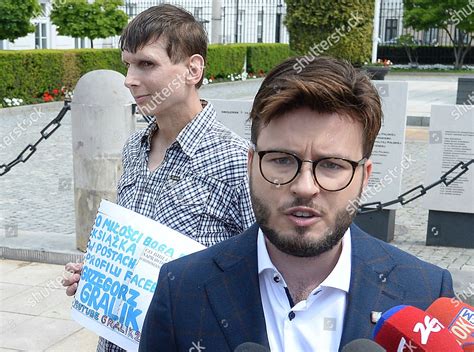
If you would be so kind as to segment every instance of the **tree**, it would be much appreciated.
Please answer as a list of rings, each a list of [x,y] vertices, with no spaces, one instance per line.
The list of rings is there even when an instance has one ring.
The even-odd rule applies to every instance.
[[[300,54],[315,55],[330,55],[348,60],[352,62],[361,64],[371,56],[374,8],[374,1],[360,0],[343,1],[325,0],[286,0],[287,12],[285,22],[290,35],[290,48]]]
[[[12,42],[18,38],[26,36],[27,34],[35,31],[35,26],[29,21],[41,13],[41,8],[37,0],[24,0],[20,1],[16,0],[0,0],[0,40],[7,39]]]
[[[122,30],[128,22],[128,16],[121,10],[117,7],[123,5],[123,0],[96,0],[92,4],[85,0],[54,0],[52,10],[50,16],[52,23],[56,25],[58,33],[76,38],[89,38],[91,42],[91,47],[93,47],[93,40],[97,38],[104,38],[120,34]]]
[[[431,28],[437,28],[445,31],[453,45],[454,54],[455,60],[454,64],[455,68],[462,68],[465,56],[470,51],[473,39],[474,25],[474,4],[473,0],[405,0],[404,20],[407,25],[417,30],[428,30]]]
[[[419,46],[417,42],[411,34],[405,34],[400,36],[397,40],[397,44],[403,46],[408,57],[410,65],[413,67],[418,67],[418,55],[417,50],[418,46]]]

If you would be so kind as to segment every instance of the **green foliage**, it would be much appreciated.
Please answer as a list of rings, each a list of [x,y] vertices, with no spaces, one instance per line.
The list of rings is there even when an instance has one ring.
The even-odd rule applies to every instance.
[[[61,88],[62,74],[62,54],[56,52],[51,50],[27,50],[23,51],[0,51],[0,70],[2,73],[2,80],[0,80],[0,97],[9,97],[22,98],[25,103],[35,102],[44,92],[50,89]]]
[[[371,54],[373,24],[374,2],[363,0],[342,1],[326,0],[286,0],[287,6],[287,15],[285,20],[290,36],[290,48],[300,54],[309,55],[328,55],[348,60],[354,63],[363,63]]]
[[[114,70],[126,75],[126,69],[121,60],[121,54],[119,49],[74,49],[72,50],[40,50],[0,51],[0,70],[2,77],[0,81],[0,101],[6,97],[23,99],[25,104],[36,103],[44,100],[43,93],[47,91],[51,92],[55,89],[63,89],[72,90],[81,76],[93,70],[104,69]],[[267,71],[289,55],[288,45],[282,44],[271,45],[267,44],[237,44],[235,45],[210,45],[208,52],[208,63],[206,69],[206,77],[225,78],[229,75],[241,73],[245,63],[257,70]]]
[[[57,30],[60,35],[70,36],[76,38],[89,38],[92,44],[94,39],[99,38],[104,38],[120,34],[122,30],[128,22],[128,16],[121,10],[117,7],[123,5],[123,0],[95,0],[92,4],[85,0],[54,0],[50,17],[53,24],[57,25]]]
[[[431,28],[438,28],[444,30],[448,35],[453,45],[455,60],[455,68],[461,68],[467,53],[471,48],[473,38],[472,34],[474,31],[474,2],[471,0],[405,0],[404,20],[406,25],[418,30],[427,30]],[[456,35],[456,29],[460,32]]]
[[[288,44],[261,44],[257,45],[248,45],[247,50],[247,71],[254,73],[265,73],[271,70],[275,66],[282,61],[290,56],[290,50]]]
[[[70,90],[74,87],[81,76],[90,71],[98,69],[109,69],[125,73],[125,69],[121,61],[119,49],[76,49],[74,50],[32,50],[10,51],[0,51],[0,72],[2,72],[2,80],[0,80],[0,98],[9,97],[22,98],[26,104],[40,102],[44,92],[64,87]]]
[[[212,44],[208,46],[207,61],[205,76],[208,78],[212,77],[217,78],[227,77],[228,74],[241,73],[244,67],[247,50],[246,45],[240,44],[226,45]]]
[[[41,8],[37,0],[0,0],[0,40],[7,39],[12,42],[16,39],[25,36],[29,33],[35,31],[35,26],[29,21],[33,18],[39,15],[41,11]]]
[[[75,54],[77,59],[77,63],[80,74],[81,77],[88,72],[99,69],[107,69],[117,71],[126,76],[126,68],[121,60],[121,52],[117,49],[76,49]]]

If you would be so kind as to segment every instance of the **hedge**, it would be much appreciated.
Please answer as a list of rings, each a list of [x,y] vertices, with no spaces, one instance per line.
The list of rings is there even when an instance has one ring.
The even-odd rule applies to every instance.
[[[254,73],[265,73],[271,70],[274,66],[290,56],[291,56],[290,49],[287,44],[262,44],[258,45],[247,45],[247,71]]]
[[[419,64],[438,64],[453,65],[454,61],[454,52],[452,46],[420,46],[416,48]],[[390,46],[379,46],[377,53],[378,58],[391,60],[395,64],[409,64],[408,56],[406,53],[405,48],[401,46],[392,45]],[[464,60],[464,65],[474,65],[474,51],[472,48],[467,54]]]
[[[72,90],[81,76],[90,71],[101,69],[108,69],[117,71],[125,75],[127,70],[122,63],[119,49],[73,49],[69,50],[24,50],[18,51],[0,50],[0,107],[3,102],[3,98],[22,98],[25,104],[34,103],[43,101],[45,92],[49,93],[63,89]],[[215,45],[209,45],[206,70],[205,74],[207,78],[225,78],[229,75],[241,73],[246,62],[248,72],[265,73],[278,63],[290,55],[288,44],[237,44]],[[61,92],[53,97],[56,100],[61,98]]]
[[[208,78],[212,77],[217,78],[226,78],[230,74],[241,73],[244,66],[247,50],[246,46],[241,44],[227,45],[214,45],[210,44],[208,48],[207,61],[205,76]]]

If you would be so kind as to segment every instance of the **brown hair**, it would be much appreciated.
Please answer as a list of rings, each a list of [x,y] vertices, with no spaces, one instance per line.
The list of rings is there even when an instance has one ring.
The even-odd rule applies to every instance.
[[[294,57],[286,60],[271,70],[263,82],[257,94],[249,117],[252,122],[251,133],[251,141],[256,144],[260,130],[273,119],[298,108],[305,107],[320,113],[337,113],[342,116],[350,118],[361,123],[363,127],[363,146],[364,156],[370,156],[377,135],[381,126],[382,118],[381,102],[377,91],[367,75],[353,68],[350,63],[329,57]]]
[[[121,50],[125,50],[134,53],[139,49],[151,42],[157,40],[162,36],[167,42],[166,51],[172,63],[176,64],[181,62],[195,54],[202,55],[206,64],[207,42],[207,34],[201,23],[196,20],[191,13],[179,7],[168,4],[159,4],[161,5],[151,7],[137,15],[124,29],[119,42]],[[196,86],[198,89],[201,85],[205,73]]]

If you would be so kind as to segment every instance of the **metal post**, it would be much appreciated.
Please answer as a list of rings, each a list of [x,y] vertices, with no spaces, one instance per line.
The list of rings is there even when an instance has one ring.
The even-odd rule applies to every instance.
[[[236,0],[236,7],[235,24],[235,43],[238,43],[238,30],[239,12],[239,0]]]
[[[280,43],[281,37],[280,39],[281,30],[281,26],[282,8],[283,4],[282,6],[281,0],[279,0],[276,11],[276,15],[275,34],[275,43]]]
[[[211,37],[211,43],[222,43],[222,16],[221,9],[222,5],[221,0],[213,0],[212,3],[212,13],[211,24],[212,28]]]
[[[79,250],[85,251],[93,222],[101,199],[115,201],[117,182],[122,172],[121,153],[125,142],[129,136],[135,129],[136,124],[131,105],[133,98],[123,84],[125,77],[120,73],[109,70],[98,70],[87,73],[79,80],[76,86],[71,107],[75,206],[76,230],[76,245]]]
[[[372,43],[372,63],[375,63],[377,60],[377,52],[379,36],[380,20],[380,14],[381,0],[375,0],[375,9],[374,14]]]

